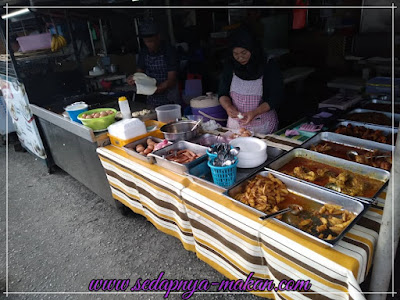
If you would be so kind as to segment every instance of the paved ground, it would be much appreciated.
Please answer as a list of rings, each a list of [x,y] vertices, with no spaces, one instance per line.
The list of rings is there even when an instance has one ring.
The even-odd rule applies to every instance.
[[[206,278],[211,281],[219,281],[225,278],[205,263],[199,260],[194,253],[185,250],[180,241],[159,231],[143,217],[134,214],[124,217],[118,211],[63,171],[49,175],[45,166],[28,153],[15,152],[12,146],[9,146],[9,266],[9,292],[87,292],[89,282],[94,278],[128,278],[135,280],[140,277],[157,278],[161,270],[165,272],[164,279],[193,279]],[[5,284],[5,202],[5,146],[0,146],[0,197],[1,201],[0,216],[1,253],[0,262],[0,290],[4,290]],[[69,295],[10,295],[9,299],[163,299],[161,294],[131,295]],[[248,293],[240,295],[217,294],[197,295],[191,299],[257,299]],[[181,299],[181,295],[173,294],[168,299]]]

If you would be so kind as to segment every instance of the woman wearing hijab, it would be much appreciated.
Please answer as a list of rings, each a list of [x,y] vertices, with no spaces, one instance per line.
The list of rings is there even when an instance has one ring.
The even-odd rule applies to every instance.
[[[272,61],[268,62],[265,60],[261,47],[258,47],[254,38],[246,31],[240,29],[233,37],[231,46],[232,52],[232,57],[225,67],[220,80],[219,89],[219,100],[221,104],[227,112],[228,116],[228,120],[227,127],[234,129],[245,128],[261,134],[268,134],[277,130],[278,126],[278,119],[276,110],[283,97],[283,83],[280,71],[276,63]]]

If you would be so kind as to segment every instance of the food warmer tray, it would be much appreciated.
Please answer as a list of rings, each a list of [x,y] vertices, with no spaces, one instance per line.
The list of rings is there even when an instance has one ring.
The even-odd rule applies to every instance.
[[[356,199],[346,195],[337,193],[331,190],[323,189],[305,182],[270,169],[265,170],[253,175],[258,175],[267,176],[269,172],[276,178],[282,181],[286,186],[289,192],[305,198],[308,200],[322,204],[322,205],[326,203],[340,205],[345,209],[358,215],[334,240],[323,240],[311,234],[301,230],[294,226],[275,218],[268,219],[274,223],[275,222],[294,231],[326,246],[332,247],[336,245],[350,229],[354,226],[367,210],[370,205],[369,203],[357,201]],[[231,198],[234,202],[259,216],[265,215],[266,214],[233,198],[238,193],[242,191],[250,177],[238,183],[234,186],[226,191],[225,194]]]
[[[147,139],[151,138],[151,139],[157,143],[159,143],[163,141],[163,139],[151,136],[148,136],[128,144],[123,147],[126,153],[127,153],[132,156],[148,163],[153,164],[155,160],[153,159],[155,158],[149,155],[147,156],[144,156],[135,151],[137,145],[142,144],[146,144]],[[170,142],[168,142],[168,145],[173,144]]]
[[[180,141],[168,146],[149,154],[149,156],[153,157],[158,165],[182,175],[188,172],[189,169],[198,164],[202,162],[207,160],[206,147],[189,142],[185,141]],[[186,164],[182,164],[172,161],[167,160],[165,157],[170,150],[178,150],[176,151],[187,149],[201,156],[200,157]]]
[[[323,154],[305,149],[295,148],[277,159],[267,166],[274,170],[278,170],[295,158],[300,157],[306,158],[310,160],[328,165],[339,168],[380,181],[384,183],[380,189],[376,192],[372,198],[354,196],[356,197],[348,196],[354,198],[370,203],[374,202],[376,198],[386,187],[391,174],[387,171],[369,166]],[[330,191],[332,190],[301,179],[295,178],[298,180],[319,188]],[[344,194],[334,191],[332,192],[342,195]],[[292,176],[284,174],[285,176],[292,177]]]
[[[361,126],[374,130],[378,130],[382,131],[385,135],[391,135],[393,131],[395,133],[399,132],[398,131],[398,128],[393,128],[382,125],[380,125],[368,123],[353,121],[341,121],[343,122],[339,122],[336,126],[335,129],[339,127],[340,126],[345,126],[345,127],[349,124],[351,124],[353,126]]]
[[[346,116],[351,115],[349,114],[364,113],[379,113],[384,115],[391,119],[393,115],[394,119],[394,127],[397,128],[398,128],[400,120],[400,114],[392,114],[393,113],[389,112],[379,111],[366,109],[358,108],[356,109],[355,109],[346,114],[342,119],[346,121],[347,121]],[[370,124],[372,124],[382,126],[387,128],[389,127],[390,128],[393,126],[388,126],[380,124],[377,124],[365,122],[365,123]]]
[[[386,152],[393,152],[395,147],[388,144],[384,144],[376,142],[358,138],[340,134],[329,132],[320,133],[304,143],[300,146],[301,148],[310,149],[311,146],[319,144],[322,141],[327,141],[332,142],[346,146],[348,146],[365,150],[378,150]]]
[[[222,135],[216,135],[208,133],[207,133],[195,138],[190,142],[204,146],[209,147],[217,143],[228,143],[232,140]]]
[[[363,109],[370,109],[365,107],[368,105],[371,104],[379,104],[392,105],[392,102],[390,101],[381,100],[377,99],[372,99],[363,103],[362,106]],[[400,108],[400,103],[395,103],[394,106]],[[388,111],[391,112],[391,111],[392,110]]]

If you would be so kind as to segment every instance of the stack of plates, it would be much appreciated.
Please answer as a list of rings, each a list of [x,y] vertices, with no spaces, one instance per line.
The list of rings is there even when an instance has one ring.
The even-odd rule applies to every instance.
[[[240,137],[231,141],[230,144],[234,147],[240,147],[240,151],[238,155],[238,163],[237,167],[242,168],[254,168],[259,166],[264,163],[267,159],[267,147],[266,143],[261,140],[257,138],[251,137]]]

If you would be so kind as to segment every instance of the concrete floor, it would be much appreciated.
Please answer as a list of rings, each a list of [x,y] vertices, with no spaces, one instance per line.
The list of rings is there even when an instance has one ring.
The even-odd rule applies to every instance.
[[[8,251],[9,292],[88,292],[88,283],[95,278],[128,278],[134,281],[139,277],[155,279],[161,271],[165,272],[164,279],[207,279],[211,282],[225,279],[222,275],[197,258],[195,254],[185,250],[179,240],[159,231],[142,216],[131,214],[124,217],[114,208],[67,174],[60,170],[50,176],[44,164],[29,153],[15,152],[13,146],[9,145],[9,169],[8,186],[9,190]],[[0,261],[0,291],[5,290],[5,191],[6,147],[0,145],[0,223],[1,256]],[[66,294],[39,294],[9,295],[9,299],[163,299],[163,294],[95,295]],[[220,294],[196,295],[190,299],[254,299],[259,298],[247,293],[233,295]],[[172,294],[168,299],[181,299],[181,294]],[[2,292],[0,298],[5,298]]]

